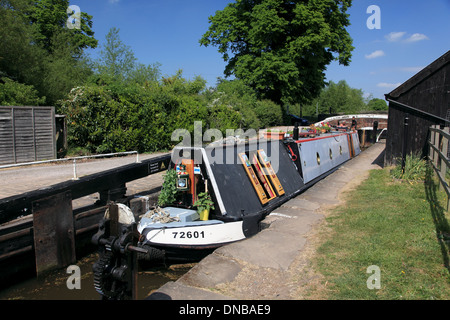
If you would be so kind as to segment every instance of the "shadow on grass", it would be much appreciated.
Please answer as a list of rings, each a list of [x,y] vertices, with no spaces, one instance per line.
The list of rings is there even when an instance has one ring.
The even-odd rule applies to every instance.
[[[436,184],[433,179],[434,174],[432,166],[427,166],[425,184],[425,190],[428,203],[429,203],[433,221],[435,225],[437,238],[439,245],[440,243],[441,250],[443,257],[443,261],[446,268],[450,271],[449,257],[450,247],[449,237],[450,235],[450,228],[449,223],[445,215],[446,209],[441,204],[438,197],[437,192],[439,189],[439,184]]]

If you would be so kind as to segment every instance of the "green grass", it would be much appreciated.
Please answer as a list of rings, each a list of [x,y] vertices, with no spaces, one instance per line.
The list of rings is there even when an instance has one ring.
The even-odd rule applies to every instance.
[[[391,177],[390,168],[372,171],[369,178],[356,190],[347,195],[347,201],[345,205],[334,210],[327,218],[327,230],[320,234],[324,239],[319,247],[314,263],[316,269],[324,276],[323,283],[327,282],[326,289],[321,294],[324,299],[361,299],[368,300],[381,299],[385,300],[412,299],[426,300],[431,299],[450,300],[449,233],[449,216],[446,210],[446,199],[437,186],[428,168],[425,181],[415,183],[400,181]],[[368,267],[376,264],[380,269],[381,289],[367,289],[367,280],[373,273],[366,273]]]

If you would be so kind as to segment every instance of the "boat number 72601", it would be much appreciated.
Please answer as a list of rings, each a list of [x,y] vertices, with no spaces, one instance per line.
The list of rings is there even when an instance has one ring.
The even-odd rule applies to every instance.
[[[198,232],[200,231],[188,231],[186,232],[183,231],[179,232],[172,232],[173,237],[174,239],[178,238],[180,239],[187,238],[189,239],[194,238],[205,238],[205,233],[204,231]]]

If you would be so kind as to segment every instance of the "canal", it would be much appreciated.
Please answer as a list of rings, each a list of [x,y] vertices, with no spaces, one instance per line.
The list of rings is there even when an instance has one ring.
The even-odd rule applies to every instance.
[[[93,264],[97,261],[98,254],[92,254],[77,262],[77,266],[81,269],[81,289],[68,289],[67,285],[67,281],[71,275],[66,269],[55,271],[48,274],[44,277],[39,279],[37,278],[26,279],[6,288],[0,288],[0,300],[100,300],[101,297],[94,288],[94,282],[92,268]],[[196,263],[166,263],[168,262],[149,265],[140,265],[138,275],[137,286],[138,284],[138,300],[145,299],[153,291],[158,289],[166,283],[170,281],[175,281],[189,271]]]

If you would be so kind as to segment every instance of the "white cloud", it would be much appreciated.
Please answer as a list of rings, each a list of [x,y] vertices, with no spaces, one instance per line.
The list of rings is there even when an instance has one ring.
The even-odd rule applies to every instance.
[[[400,86],[403,83],[386,83],[382,82],[384,83],[379,83],[378,82],[377,87],[384,88],[390,88],[394,89]]]
[[[385,55],[384,51],[380,50],[378,50],[368,55],[365,55],[365,58],[368,59],[372,59],[380,57],[385,56]]]
[[[405,32],[392,32],[385,36],[388,41],[391,42],[395,42],[400,41],[402,37],[407,33]]]
[[[390,42],[400,42],[400,41],[408,43],[420,41],[430,39],[425,35],[420,33],[416,33],[411,35],[405,39],[404,40],[404,36],[408,33],[404,32],[392,32],[385,36],[385,38]]]
[[[418,33],[416,33],[412,35],[407,39],[406,38],[405,42],[415,42],[424,40],[428,40],[429,39],[426,35]]]

